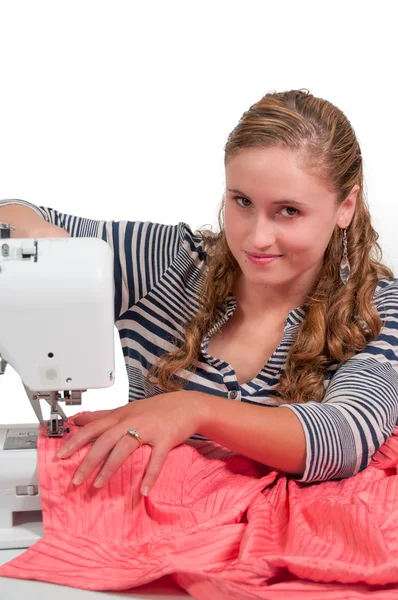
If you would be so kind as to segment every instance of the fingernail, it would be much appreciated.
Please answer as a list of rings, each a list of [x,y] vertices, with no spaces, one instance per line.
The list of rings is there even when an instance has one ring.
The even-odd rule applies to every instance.
[[[149,495],[149,486],[145,486],[142,491],[142,495],[147,496]]]
[[[58,458],[62,458],[67,454],[67,450],[65,448],[61,448],[57,451],[56,456]]]
[[[93,485],[97,488],[102,487],[104,484],[104,478],[100,477],[97,479],[96,479]]]
[[[80,485],[78,484],[82,483],[84,477],[80,474],[73,478],[73,484],[76,485]]]

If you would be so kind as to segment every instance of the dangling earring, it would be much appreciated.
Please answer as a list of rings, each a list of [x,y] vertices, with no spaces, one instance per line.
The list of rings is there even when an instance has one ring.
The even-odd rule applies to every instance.
[[[343,257],[340,264],[340,278],[343,284],[346,285],[349,279],[350,275],[350,265],[348,260],[347,243],[347,238],[346,229],[343,229]]]

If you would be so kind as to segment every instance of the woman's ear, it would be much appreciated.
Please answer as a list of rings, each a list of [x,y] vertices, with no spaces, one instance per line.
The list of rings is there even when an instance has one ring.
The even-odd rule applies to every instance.
[[[359,185],[356,184],[351,191],[339,208],[338,218],[336,223],[339,227],[343,229],[349,226],[354,215],[357,197],[360,189]]]

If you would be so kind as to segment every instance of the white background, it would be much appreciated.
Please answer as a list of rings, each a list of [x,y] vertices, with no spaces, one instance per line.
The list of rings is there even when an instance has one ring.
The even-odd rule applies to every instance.
[[[362,149],[370,208],[387,264],[396,271],[398,263],[396,248],[397,193],[396,186],[398,125],[396,115],[398,85],[396,76],[398,44],[392,2],[325,1],[186,1],[58,0],[0,1],[0,198],[20,198],[72,214],[93,218],[121,220],[148,220],[166,223],[188,222],[193,228],[215,223],[224,184],[223,148],[228,135],[246,109],[269,91],[308,88],[312,94],[328,99],[344,111],[356,131]],[[0,380],[0,423],[33,422],[35,418],[17,374],[9,368]],[[127,403],[127,381],[120,345],[116,337],[116,385],[109,389],[88,391],[84,396],[83,410],[110,408]]]

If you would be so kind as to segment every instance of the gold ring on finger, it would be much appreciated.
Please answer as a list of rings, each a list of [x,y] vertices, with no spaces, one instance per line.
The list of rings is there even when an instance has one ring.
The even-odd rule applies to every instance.
[[[143,445],[143,441],[139,433],[134,429],[129,429],[128,428],[127,433],[133,437],[139,442],[139,446]]]

